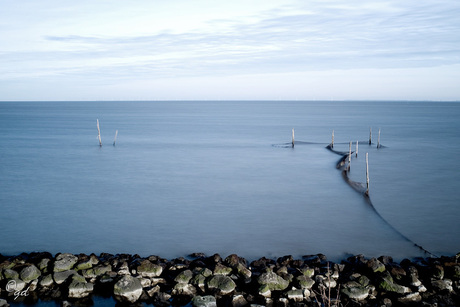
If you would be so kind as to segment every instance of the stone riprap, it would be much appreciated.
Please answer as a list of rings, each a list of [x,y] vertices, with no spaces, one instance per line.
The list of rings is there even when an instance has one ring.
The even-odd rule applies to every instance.
[[[360,255],[350,257],[338,263],[328,261],[323,254],[305,256],[300,259],[286,256],[275,259],[262,258],[251,262],[234,254],[224,258],[217,254],[210,256],[198,253],[182,258],[169,260],[156,256],[142,257],[138,255],[118,254],[84,255],[60,254],[54,255],[43,252],[8,257],[0,255],[0,306],[7,306],[13,302],[35,303],[39,300],[54,300],[64,305],[93,305],[92,296],[97,295],[105,297],[110,296],[121,303],[145,303],[157,306],[326,306],[440,306],[460,306],[460,253],[451,257],[405,259],[398,263],[388,256],[370,259]]]

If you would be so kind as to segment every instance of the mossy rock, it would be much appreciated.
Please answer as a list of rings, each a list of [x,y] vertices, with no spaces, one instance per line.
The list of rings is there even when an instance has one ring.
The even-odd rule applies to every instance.
[[[273,272],[266,272],[259,276],[258,281],[259,285],[268,285],[268,286],[271,291],[276,290],[285,290],[289,285],[289,281],[288,281],[284,279],[280,276]]]
[[[301,289],[311,289],[312,287],[315,283],[315,281],[311,278],[304,275],[303,275],[296,277],[296,280],[298,283]]]
[[[41,275],[41,273],[39,269],[34,265],[30,265],[22,269],[20,273],[20,277],[23,281],[27,283],[33,280],[38,279]]]
[[[140,276],[145,277],[156,277],[160,276],[163,271],[163,267],[159,265],[155,264],[154,264],[148,260],[145,260],[141,262],[141,263],[137,268],[137,272]]]
[[[3,272],[3,276],[6,277],[4,278],[9,280],[16,279],[14,280],[19,279],[19,273],[14,270],[10,269],[4,269]]]
[[[216,290],[219,294],[224,295],[228,294],[234,291],[236,287],[236,285],[234,281],[229,277],[224,275],[215,275],[208,280],[207,284],[208,288],[212,290]]]
[[[193,275],[192,271],[190,270],[186,270],[179,273],[174,280],[175,282],[180,283],[187,283],[192,279]]]
[[[351,299],[354,299],[360,301],[366,299],[369,295],[369,289],[366,287],[361,286],[357,286],[355,287],[349,287],[343,288],[342,287],[341,292]]]

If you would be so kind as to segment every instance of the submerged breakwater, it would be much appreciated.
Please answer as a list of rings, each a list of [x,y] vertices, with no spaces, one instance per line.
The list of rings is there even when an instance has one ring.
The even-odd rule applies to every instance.
[[[156,256],[142,257],[138,255],[123,254],[77,255],[62,253],[54,255],[44,252],[5,257],[0,255],[0,278],[1,292],[0,306],[21,302],[32,304],[42,300],[52,300],[60,302],[62,306],[93,306],[93,296],[111,297],[122,303],[146,303],[158,306],[244,306],[253,304],[268,306],[317,306],[322,304],[340,306],[379,306],[383,305],[454,306],[460,304],[460,253],[451,257],[405,259],[398,263],[388,256],[368,259],[362,255],[351,256],[338,263],[330,262],[324,254],[307,255],[298,260],[288,256],[271,259],[264,257],[250,262],[234,253],[224,258],[217,254],[210,256],[199,253],[170,260]]]

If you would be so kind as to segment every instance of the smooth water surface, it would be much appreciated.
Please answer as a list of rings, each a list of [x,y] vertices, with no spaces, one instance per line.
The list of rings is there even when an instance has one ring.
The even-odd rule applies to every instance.
[[[340,259],[349,254],[363,253],[367,256],[391,255],[397,259],[425,255],[391,228],[374,212],[361,195],[348,186],[335,166],[340,157],[325,149],[334,128],[336,149],[348,151],[348,142],[360,140],[358,157],[352,160],[350,175],[354,181],[365,181],[365,152],[369,152],[370,194],[373,205],[386,221],[410,239],[435,254],[452,255],[460,250],[460,181],[458,155],[459,149],[460,103],[430,102],[287,102],[280,101],[197,102],[0,102],[0,197],[2,232],[0,253],[7,254],[36,251],[83,253],[137,253],[143,256],[154,254],[167,258],[183,256],[193,252],[229,254],[234,253],[252,259],[264,256],[276,257],[291,254],[297,257],[305,254],[324,253],[331,259]],[[103,146],[98,145],[96,119],[100,121]],[[298,144],[293,148],[289,147],[293,127]],[[375,148],[379,127],[384,148]],[[369,137],[369,126],[373,129],[373,146],[365,144]],[[116,129],[118,133],[116,146],[112,145]]]

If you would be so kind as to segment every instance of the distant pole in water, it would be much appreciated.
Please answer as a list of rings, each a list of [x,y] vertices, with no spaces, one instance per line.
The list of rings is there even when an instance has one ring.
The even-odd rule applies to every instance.
[[[102,146],[101,137],[100,130],[99,121],[97,118],[97,123],[98,135],[99,145]]]
[[[356,143],[356,152],[355,153],[357,158],[358,154],[358,140]]]
[[[369,172],[368,157],[368,153],[366,153],[366,193],[368,196],[369,192]]]
[[[373,144],[372,143],[372,128],[370,127],[369,141],[369,145]]]
[[[118,130],[116,130],[114,139],[113,146],[115,146],[118,132]]]
[[[295,142],[294,131],[294,127],[292,130],[292,147],[294,147]]]
[[[332,132],[332,137],[331,148],[333,148],[334,144],[334,129]]]
[[[378,138],[377,148],[380,148],[380,129],[379,127]]]
[[[348,163],[348,170],[350,170],[351,162],[351,155],[352,151],[351,153],[352,142],[349,143],[349,148]]]

